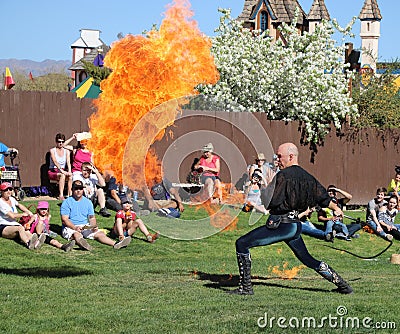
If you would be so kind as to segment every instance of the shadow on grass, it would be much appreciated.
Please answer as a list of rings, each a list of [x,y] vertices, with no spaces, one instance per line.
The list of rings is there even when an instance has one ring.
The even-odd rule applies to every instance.
[[[87,275],[93,275],[93,272],[88,270],[80,269],[68,266],[63,267],[59,267],[53,268],[49,267],[43,268],[37,267],[39,268],[20,268],[16,269],[2,268],[0,266],[0,274],[3,274],[21,276],[35,277],[42,278],[58,278],[73,277]]]
[[[210,281],[211,283],[204,284],[205,287],[210,288],[217,289],[225,291],[230,291],[226,288],[237,288],[239,281],[239,275],[221,274],[212,274],[201,272],[194,272],[194,271],[190,273],[198,279],[204,281]],[[291,289],[304,291],[321,292],[327,292],[327,290],[323,289],[308,287],[303,287],[289,286],[277,283],[270,282],[266,282],[254,281],[255,280],[264,280],[262,281],[272,280],[277,281],[275,280],[289,281],[289,279],[283,278],[274,277],[270,277],[252,276],[252,286],[260,286],[277,287],[287,289]],[[299,279],[290,279],[291,281]]]

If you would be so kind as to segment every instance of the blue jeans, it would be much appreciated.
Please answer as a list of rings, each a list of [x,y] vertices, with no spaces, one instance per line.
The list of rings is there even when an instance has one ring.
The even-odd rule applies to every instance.
[[[304,265],[317,271],[321,262],[311,256],[308,251],[301,236],[301,222],[297,222],[293,223],[281,223],[277,229],[269,229],[264,225],[253,230],[236,240],[236,253],[249,254],[249,249],[254,247],[263,246],[283,241],[288,245],[295,255]]]
[[[325,236],[327,233],[315,227],[315,225],[309,221],[305,221],[303,222],[302,223],[302,234],[306,235],[319,239],[325,239]]]
[[[377,225],[373,220],[370,220],[366,221],[366,223],[374,232],[376,234],[383,238],[385,238],[386,234],[387,233],[383,230],[379,232],[377,230]]]
[[[334,226],[339,227],[341,228],[344,235],[347,236],[349,235],[349,232],[347,227],[343,222],[339,221],[335,221],[329,220],[326,224],[326,233],[331,233],[332,231]]]

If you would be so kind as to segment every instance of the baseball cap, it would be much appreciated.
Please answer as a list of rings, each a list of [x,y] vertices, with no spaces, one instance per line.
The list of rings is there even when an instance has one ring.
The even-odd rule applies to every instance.
[[[83,189],[84,187],[83,183],[81,183],[83,182],[79,180],[75,180],[72,185],[72,190]]]
[[[37,209],[48,209],[49,207],[49,203],[46,201],[39,201],[37,207]]]
[[[1,190],[3,191],[9,188],[13,188],[12,184],[8,182],[3,182],[2,184],[1,182],[0,189]]]

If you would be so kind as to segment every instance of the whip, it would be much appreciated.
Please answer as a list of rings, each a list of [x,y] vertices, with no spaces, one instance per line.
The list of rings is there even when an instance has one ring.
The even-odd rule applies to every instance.
[[[340,251],[342,251],[358,258],[365,259],[371,259],[375,258],[379,256],[385,252],[392,246],[393,242],[394,241],[390,241],[388,246],[384,249],[378,253],[372,256],[363,256],[356,254],[344,249],[338,248],[331,246],[325,245],[323,246],[327,247]]]
[[[325,245],[323,246],[327,247],[340,251],[342,251],[358,258],[365,259],[371,259],[375,258],[379,256],[385,252],[392,246],[393,242],[394,241],[389,241],[389,245],[384,249],[378,253],[372,256],[362,256],[344,249],[338,248],[331,246]],[[350,216],[344,215],[342,216],[361,224],[361,222],[360,218],[355,218]]]

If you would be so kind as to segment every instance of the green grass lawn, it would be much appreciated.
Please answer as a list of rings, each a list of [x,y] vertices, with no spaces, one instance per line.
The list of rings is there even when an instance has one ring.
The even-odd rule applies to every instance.
[[[332,244],[305,236],[304,240],[312,255],[327,262],[351,284],[355,292],[351,295],[340,295],[330,291],[336,287],[308,268],[301,269],[293,280],[272,272],[273,267],[290,269],[301,265],[284,243],[252,249],[254,296],[232,296],[224,292],[237,286],[237,268],[234,243],[237,238],[255,227],[264,224],[262,220],[249,227],[249,214],[240,213],[236,231],[215,233],[215,228],[207,226],[208,222],[204,211],[186,207],[182,220],[162,220],[153,215],[142,218],[145,223],[161,232],[162,236],[155,244],[146,243],[139,230],[129,247],[118,251],[93,241],[88,241],[95,247],[91,253],[76,248],[68,254],[46,244],[39,251],[31,251],[11,240],[1,239],[0,294],[0,333],[263,333],[395,333],[398,329],[372,329],[363,327],[362,320],[370,324],[379,322],[381,327],[400,326],[399,311],[399,289],[400,267],[389,262],[390,254],[399,253],[398,241],[385,253],[373,260],[364,260],[325,246],[333,246],[351,251],[364,256],[376,254],[387,246],[387,241],[361,231],[361,237],[350,242],[337,240]],[[53,231],[60,232],[59,208],[54,200],[51,205]],[[100,228],[111,229],[114,217],[103,218],[96,215]],[[308,328],[306,322],[302,328],[301,323],[306,318],[315,318],[317,326],[326,319],[320,328]],[[349,317],[360,322],[360,328],[345,328]],[[346,212],[353,217],[364,217],[365,212]],[[289,327],[296,324],[296,318],[301,326],[297,329]],[[347,313],[341,316],[337,313],[345,309]],[[188,241],[192,235],[198,239]],[[179,240],[180,235],[187,240]],[[284,329],[279,326],[290,326]]]

